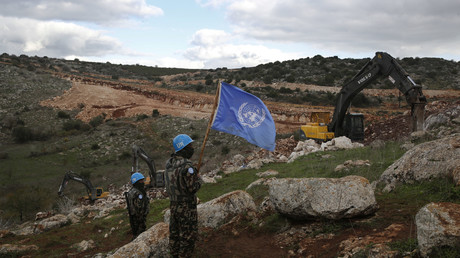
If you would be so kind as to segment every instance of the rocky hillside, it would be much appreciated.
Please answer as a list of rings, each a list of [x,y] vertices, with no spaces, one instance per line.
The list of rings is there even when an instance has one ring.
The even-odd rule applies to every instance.
[[[372,253],[417,256],[436,248],[417,238],[416,233],[418,211],[427,204],[443,202],[458,203],[458,168],[457,159],[447,158],[458,156],[459,90],[423,90],[429,100],[425,127],[427,134],[410,134],[408,106],[398,106],[397,91],[390,89],[370,89],[364,93],[370,98],[386,100],[383,104],[360,107],[355,109],[366,115],[366,139],[360,147],[338,140],[322,145],[300,141],[295,133],[311,111],[332,110],[332,106],[295,105],[295,94],[318,92],[318,96],[333,97],[338,88],[305,84],[281,79],[266,83],[260,80],[240,80],[233,77],[233,84],[245,83],[245,89],[264,98],[276,121],[278,134],[276,152],[269,153],[252,146],[240,138],[212,131],[205,150],[201,176],[207,182],[200,193],[202,215],[215,208],[216,203],[230,203],[222,209],[223,218],[213,218],[216,224],[202,226],[197,248],[197,257],[240,257],[245,256],[276,257],[299,256],[347,257]],[[229,79],[228,72],[237,73],[251,69],[201,71],[174,69],[149,69],[145,67],[90,63],[24,56],[16,57],[3,54],[0,61],[0,192],[0,245],[0,253],[7,255],[106,257],[133,248],[124,246],[131,240],[122,194],[126,189],[132,163],[131,149],[134,144],[144,147],[160,170],[171,152],[170,142],[176,134],[186,132],[201,146],[210,113],[216,79]],[[325,200],[320,198],[334,194],[313,190],[305,195],[321,197],[316,200],[309,198],[312,209],[297,210],[294,214],[278,194],[286,182],[275,178],[313,178],[303,184],[324,185],[332,189],[351,189],[348,196],[360,196],[366,199],[346,199],[351,206],[340,209],[321,204],[334,204],[339,198]],[[130,245],[158,246],[158,251],[164,250],[167,216],[167,200],[163,190],[152,190],[151,214],[148,220],[149,230],[145,236]],[[56,193],[64,174],[70,170],[89,178],[94,186],[101,186],[110,192],[110,197],[90,205],[80,205],[77,200],[86,193],[84,185],[72,181],[64,191],[68,199],[58,199]],[[327,63],[335,58],[315,57],[301,62],[321,61]],[[154,249],[143,249],[147,254],[154,255]],[[148,167],[141,163],[141,170],[147,173]],[[364,188],[355,189],[349,185],[360,185]],[[292,201],[303,196],[293,194]],[[210,221],[209,214],[200,219]],[[451,64],[456,62],[434,60]],[[412,165],[415,159],[420,167]],[[456,236],[446,236],[456,241]]]

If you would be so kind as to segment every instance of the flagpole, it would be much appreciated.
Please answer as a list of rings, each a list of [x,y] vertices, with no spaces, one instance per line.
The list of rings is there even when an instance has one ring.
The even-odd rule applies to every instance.
[[[215,98],[214,103],[213,110],[211,116],[209,120],[207,129],[204,140],[202,146],[198,164],[197,167],[198,172],[199,172],[201,165],[204,152],[205,145],[207,141],[208,136],[210,131],[213,120],[217,106],[218,99],[220,91],[221,81],[219,80]]]

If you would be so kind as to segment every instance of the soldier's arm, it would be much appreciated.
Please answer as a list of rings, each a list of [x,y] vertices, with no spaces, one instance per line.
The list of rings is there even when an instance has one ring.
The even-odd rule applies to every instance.
[[[186,168],[184,179],[187,191],[191,193],[196,193],[200,188],[202,183],[201,179],[198,175],[196,168],[190,166]]]
[[[133,216],[135,216],[137,213],[137,211],[135,207],[136,207],[135,199],[131,199],[129,200],[130,204],[129,207],[130,211],[130,215]]]

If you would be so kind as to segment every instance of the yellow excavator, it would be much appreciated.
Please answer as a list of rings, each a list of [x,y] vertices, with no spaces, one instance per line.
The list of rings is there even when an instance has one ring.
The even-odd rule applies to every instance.
[[[360,113],[349,113],[348,110],[354,97],[372,82],[380,76],[387,77],[404,95],[407,102],[411,107],[412,127],[412,131],[419,131],[423,130],[424,114],[424,109],[427,102],[426,98],[422,92],[422,87],[416,84],[407,73],[397,62],[392,56],[384,52],[376,52],[375,57],[365,64],[363,68],[346,84],[342,88],[338,95],[334,112],[330,122],[329,112],[312,112],[310,122],[302,126],[300,132],[302,138],[313,139],[320,141],[327,141],[335,137],[345,136],[354,141],[360,141],[364,140],[364,116]]]
[[[93,187],[93,186],[89,179],[86,178],[72,171],[68,171],[65,175],[59,188],[58,193],[59,196],[63,196],[63,193],[64,189],[70,180],[73,180],[82,183],[86,188],[87,192],[87,196],[84,196],[85,199],[88,200],[92,201],[103,198],[107,197],[109,194],[109,192],[105,192],[102,187]]]

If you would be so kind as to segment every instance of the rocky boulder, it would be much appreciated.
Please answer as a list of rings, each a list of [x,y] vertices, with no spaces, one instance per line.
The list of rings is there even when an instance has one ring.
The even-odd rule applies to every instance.
[[[76,249],[77,249],[78,252],[84,252],[88,250],[93,249],[95,246],[95,242],[92,240],[84,240],[71,246]]]
[[[321,145],[317,144],[314,140],[310,139],[305,141],[299,141],[293,152],[290,155],[287,162],[290,163],[296,159],[307,154],[316,152],[321,151],[331,151],[343,149],[350,149],[354,148],[363,147],[364,145],[356,142],[354,143],[348,138],[344,136],[334,138],[331,140],[321,144]]]
[[[446,246],[460,248],[460,205],[452,203],[429,203],[422,208],[416,215],[417,236],[420,252],[423,257],[428,257],[433,248],[437,247]]]
[[[377,183],[383,183],[386,185],[384,191],[392,191],[398,183],[410,184],[434,178],[447,177],[451,177],[455,178],[455,174],[460,164],[458,157],[460,157],[460,134],[456,134],[441,139],[417,145],[408,151],[398,160],[387,168],[382,174]]]
[[[204,227],[217,228],[227,222],[235,216],[239,215],[239,214],[255,212],[256,206],[254,202],[252,197],[245,191],[238,190],[223,195],[214,199],[203,204],[199,204],[197,208],[198,210],[198,223],[199,227]],[[165,214],[165,222],[169,224],[170,214],[170,209]]]
[[[269,182],[269,193],[270,199],[277,211],[286,216],[297,219],[305,219],[319,217],[330,219],[334,219],[349,218],[358,216],[367,215],[374,213],[378,207],[375,199],[374,192],[368,180],[359,176],[348,176],[341,178],[294,178],[276,179]]]
[[[135,239],[129,243],[117,249],[113,255],[107,256],[114,258],[141,257],[169,257],[169,228],[168,224],[160,222],[156,224],[141,234]]]
[[[439,113],[433,114],[427,117],[424,124],[424,129],[427,130],[431,130],[440,126],[449,126],[455,124],[457,124],[458,119],[460,116],[460,105],[448,109],[441,113]]]
[[[342,164],[338,165],[334,170],[336,172],[343,171],[341,170],[350,171],[348,170],[354,167],[366,166],[370,166],[371,165],[369,160],[354,160],[356,161],[351,160],[347,160]]]
[[[324,151],[331,150],[350,149],[362,147],[365,146],[362,144],[357,142],[353,142],[348,138],[344,136],[334,138],[331,140],[321,144],[321,150]]]
[[[35,224],[35,232],[40,232],[47,231],[54,228],[58,228],[63,226],[69,224],[70,222],[66,215],[58,214],[56,215],[42,220]]]
[[[7,244],[4,244],[0,245],[0,256],[6,255],[3,257],[15,257],[13,254],[19,255],[24,252],[35,251],[39,249],[38,246],[34,245],[25,245]]]
[[[56,228],[57,228],[70,224],[70,220],[65,215],[61,214],[58,214],[51,217],[32,223],[25,223],[18,228],[17,230],[11,231],[13,234],[18,235],[27,235],[36,234]]]

